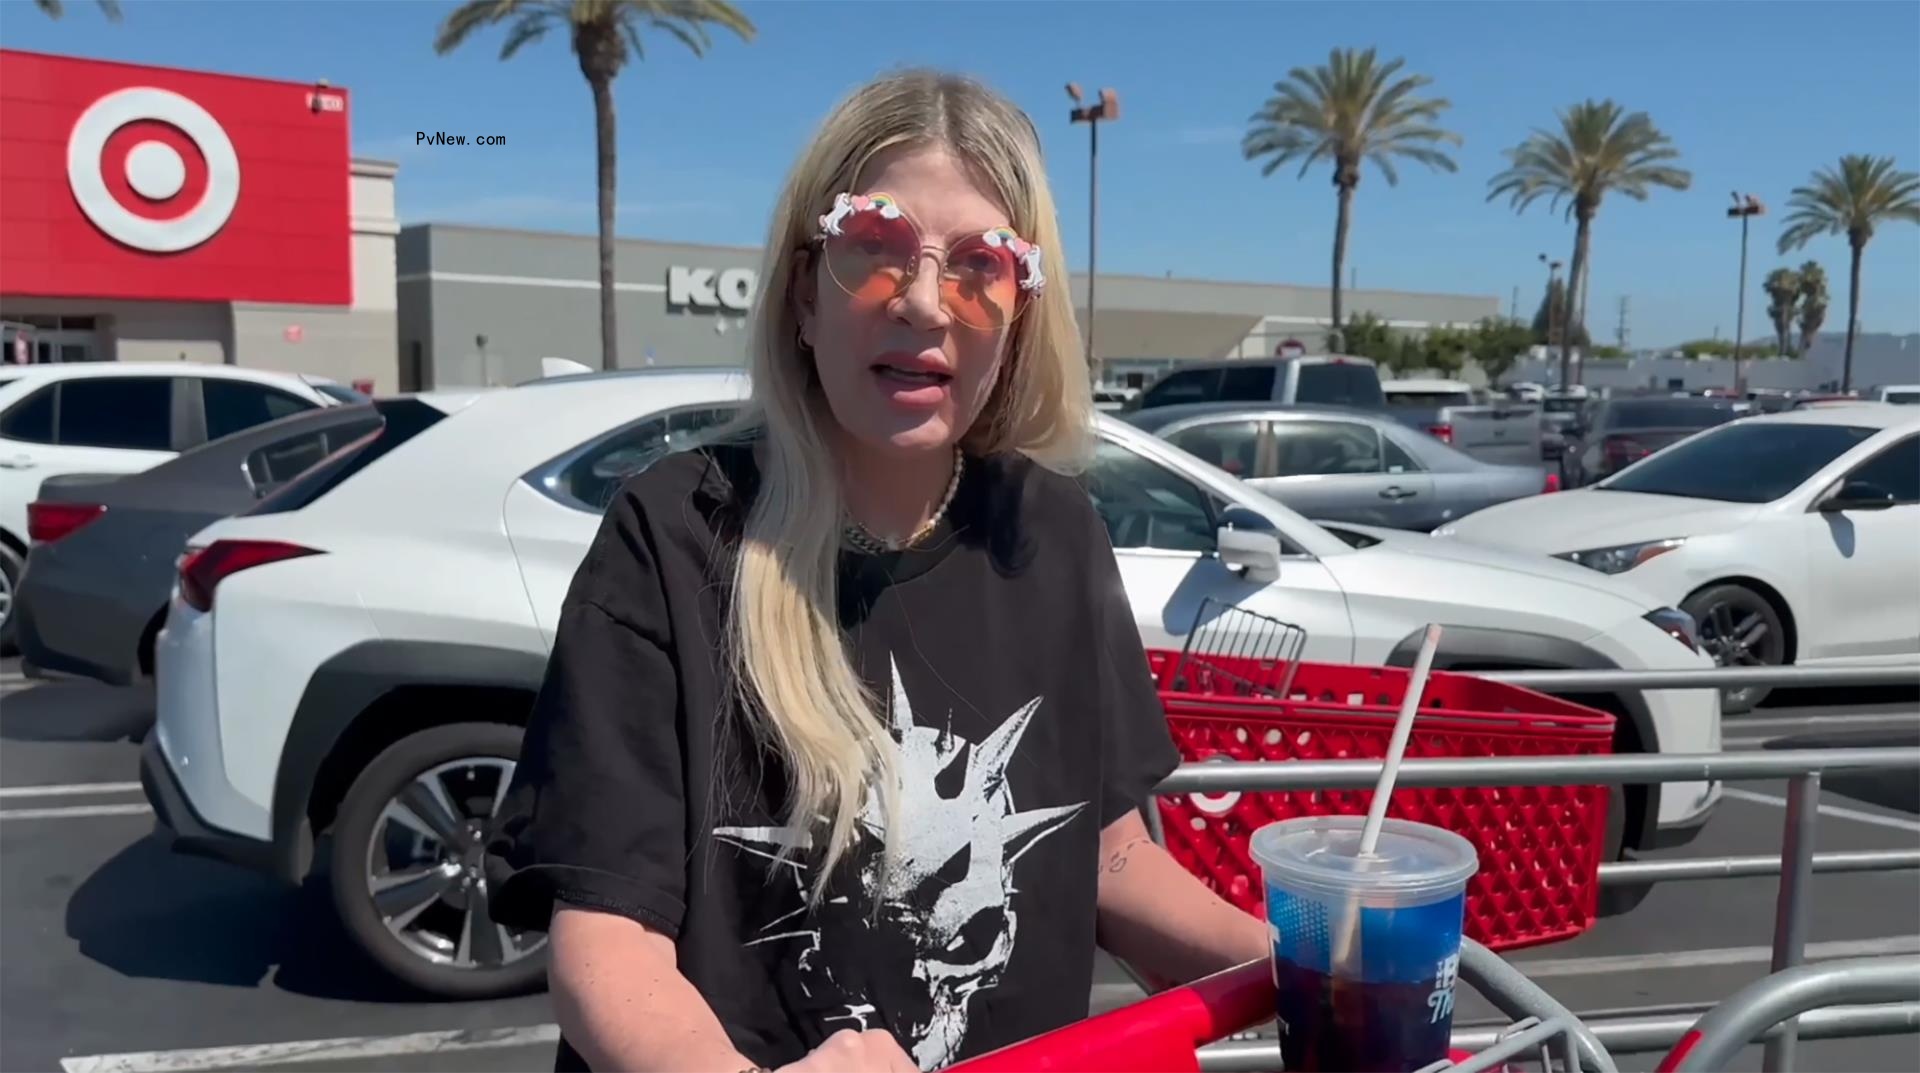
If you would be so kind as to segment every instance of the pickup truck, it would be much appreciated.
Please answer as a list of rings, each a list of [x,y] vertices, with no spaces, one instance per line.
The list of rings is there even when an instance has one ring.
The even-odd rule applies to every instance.
[[[1542,458],[1542,419],[1541,404],[1497,397],[1483,403],[1469,384],[1443,379],[1386,380],[1381,385],[1387,411],[1400,422],[1420,430],[1481,461],[1499,465],[1540,465]]]
[[[1184,363],[1159,379],[1125,407],[1128,412],[1164,406],[1219,402],[1269,402],[1284,405],[1311,404],[1377,409],[1383,404],[1378,369],[1370,359],[1342,355],[1319,355],[1282,358],[1260,358]]]

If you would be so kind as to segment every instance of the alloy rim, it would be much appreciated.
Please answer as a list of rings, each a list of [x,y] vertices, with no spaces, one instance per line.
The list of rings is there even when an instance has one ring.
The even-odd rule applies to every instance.
[[[512,930],[494,921],[482,859],[514,770],[513,761],[496,757],[470,757],[444,763],[420,773],[388,801],[375,823],[367,850],[366,881],[376,912],[390,933],[412,953],[432,963],[470,971],[503,968],[536,953],[546,943],[544,934]]]

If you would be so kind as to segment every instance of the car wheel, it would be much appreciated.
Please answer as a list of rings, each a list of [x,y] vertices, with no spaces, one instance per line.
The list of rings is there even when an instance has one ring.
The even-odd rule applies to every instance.
[[[1721,666],[1750,667],[1782,665],[1785,659],[1785,634],[1779,614],[1766,598],[1741,584],[1719,584],[1700,590],[1682,603],[1681,608],[1696,620],[1701,647]],[[1735,715],[1752,711],[1771,691],[1770,687],[1752,686],[1722,689],[1722,714]]]
[[[0,656],[14,655],[15,647],[14,612],[19,582],[24,566],[22,559],[6,544],[0,542]]]
[[[482,856],[519,754],[522,730],[499,723],[462,723],[432,728],[406,737],[379,754],[347,791],[332,831],[331,882],[335,904],[352,937],[386,971],[411,986],[441,997],[475,999],[523,993],[543,984],[547,938],[543,932],[516,932],[493,921]]]

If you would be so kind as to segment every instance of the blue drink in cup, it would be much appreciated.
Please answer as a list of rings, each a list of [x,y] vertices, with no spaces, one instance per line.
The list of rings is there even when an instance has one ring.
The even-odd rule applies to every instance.
[[[1253,832],[1249,846],[1264,875],[1282,1055],[1287,1073],[1410,1073],[1448,1056],[1467,883],[1478,867],[1477,851],[1465,838],[1446,829],[1403,820],[1385,819],[1372,857],[1359,856],[1364,816],[1312,816],[1277,822]]]

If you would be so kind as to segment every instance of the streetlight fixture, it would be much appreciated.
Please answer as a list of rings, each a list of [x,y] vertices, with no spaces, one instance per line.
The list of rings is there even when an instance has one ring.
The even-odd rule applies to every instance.
[[[1569,357],[1566,339],[1559,329],[1560,315],[1560,303],[1554,302],[1552,289],[1563,262],[1550,259],[1546,253],[1540,253],[1538,259],[1549,266],[1548,282],[1543,302],[1547,309],[1547,331],[1549,348],[1558,345],[1559,355],[1559,384],[1563,389],[1569,386]]]
[[[1095,356],[1094,326],[1097,271],[1097,133],[1100,122],[1116,120],[1120,114],[1117,94],[1112,88],[1101,88],[1097,104],[1084,104],[1080,84],[1071,82],[1066,85],[1066,92],[1076,105],[1070,112],[1070,123],[1088,123],[1090,133],[1089,180],[1089,231],[1088,235],[1089,267],[1087,281],[1088,301],[1086,345],[1086,359],[1091,379],[1098,385],[1100,376]]]
[[[1733,203],[1727,210],[1727,217],[1741,220],[1741,248],[1736,319],[1736,336],[1733,352],[1733,388],[1736,397],[1744,397],[1746,392],[1741,369],[1744,309],[1749,221],[1751,217],[1764,214],[1764,205],[1757,197],[1735,191],[1732,195]]]

